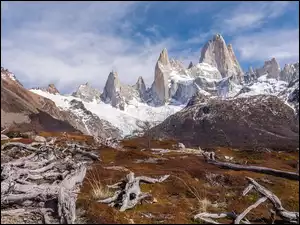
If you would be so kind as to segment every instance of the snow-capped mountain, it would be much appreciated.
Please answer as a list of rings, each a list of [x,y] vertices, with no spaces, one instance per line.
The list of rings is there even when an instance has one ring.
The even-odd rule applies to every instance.
[[[255,69],[251,68],[244,74],[235,56],[232,45],[227,45],[223,37],[217,34],[202,48],[200,60],[197,64],[190,63],[188,67],[178,60],[169,59],[167,49],[163,49],[159,56],[155,67],[154,80],[151,86],[147,88],[142,77],[138,78],[136,84],[121,84],[117,73],[113,70],[109,75],[103,90],[98,90],[87,83],[81,85],[70,95],[61,95],[53,84],[46,88],[36,88],[29,91],[54,102],[57,108],[68,115],[67,120],[72,126],[86,134],[105,138],[109,136],[117,138],[131,134],[135,130],[139,128],[139,124],[148,121],[154,125],[163,121],[169,116],[181,110],[196,96],[200,94],[208,98],[228,99],[243,98],[258,95],[268,95],[277,96],[290,106],[295,107],[288,100],[294,98],[288,96],[295,95],[295,87],[287,85],[292,80],[299,79],[299,63],[287,65],[281,71],[275,58],[265,62],[262,68]],[[3,68],[3,80],[8,77]],[[17,79],[13,75],[11,79]]]
[[[49,99],[50,99],[63,111],[71,112],[75,115],[75,119],[82,122],[87,128],[87,134],[94,134],[89,131],[96,125],[90,126],[88,124],[90,119],[97,120],[94,118],[98,118],[103,121],[112,125],[120,130],[120,134],[123,136],[130,135],[134,130],[139,128],[138,124],[144,121],[150,121],[154,123],[158,121],[162,121],[170,115],[182,109],[185,106],[180,106],[170,105],[158,107],[152,107],[144,103],[134,100],[130,101],[125,109],[121,110],[107,103],[103,102],[98,102],[95,100],[92,102],[88,102],[76,97],[72,96],[65,96],[61,95],[53,94],[37,89],[31,89],[30,91]],[[96,128],[96,132],[98,132]]]
[[[79,86],[77,90],[73,93],[72,92],[72,96],[77,97],[87,102],[93,102],[95,100],[97,102],[101,101],[100,100],[100,96],[101,92],[100,91],[96,89],[91,87],[88,82]]]

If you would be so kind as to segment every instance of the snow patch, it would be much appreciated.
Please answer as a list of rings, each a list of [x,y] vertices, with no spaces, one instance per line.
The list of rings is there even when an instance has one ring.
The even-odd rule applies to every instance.
[[[177,112],[182,109],[186,105],[168,105],[157,107],[153,107],[146,104],[147,103],[142,103],[134,99],[129,102],[124,111],[113,107],[109,104],[101,102],[97,102],[95,98],[93,102],[86,102],[79,98],[73,96],[67,95],[56,95],[40,90],[31,89],[30,91],[37,94],[49,99],[55,102],[56,106],[62,110],[71,110],[75,115],[82,116],[80,110],[76,110],[69,108],[71,107],[70,102],[74,99],[83,103],[86,109],[97,115],[101,119],[105,120],[111,123],[118,128],[123,132],[123,136],[130,135],[134,129],[138,129],[137,123],[140,121],[149,121],[154,123],[161,122],[169,116]],[[86,121],[83,121],[85,125]]]

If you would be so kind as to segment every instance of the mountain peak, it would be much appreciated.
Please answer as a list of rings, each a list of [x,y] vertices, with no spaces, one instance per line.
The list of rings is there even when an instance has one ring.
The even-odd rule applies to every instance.
[[[143,99],[145,98],[146,94],[146,88],[144,80],[143,80],[142,76],[139,76],[139,77],[135,85],[134,86],[134,87],[139,93],[140,98]]]
[[[1,68],[1,78],[7,81],[11,81],[18,84],[18,85],[23,86],[18,80],[14,74],[7,69],[6,69],[2,67]]]
[[[166,48],[164,48],[160,54],[159,57],[158,62],[159,62],[164,65],[169,65],[170,61],[169,63],[168,53]]]
[[[139,83],[143,82],[144,84],[144,81],[142,76],[139,76],[137,82],[138,83]]]
[[[208,41],[204,46],[201,51],[201,56],[199,62],[202,63],[206,63],[217,68],[223,77],[225,77],[232,76],[234,81],[238,83],[241,81],[243,73],[241,68],[237,60],[235,55],[231,43],[227,46],[225,41],[221,35],[219,34],[215,34],[212,40]]]
[[[189,64],[188,69],[192,68],[194,66],[192,60]]]
[[[216,33],[213,37],[213,41],[215,41],[219,40],[224,41],[224,39],[220,33]]]
[[[52,82],[51,84],[49,84],[47,89],[45,90],[48,92],[52,94],[59,94],[59,91],[58,90]]]

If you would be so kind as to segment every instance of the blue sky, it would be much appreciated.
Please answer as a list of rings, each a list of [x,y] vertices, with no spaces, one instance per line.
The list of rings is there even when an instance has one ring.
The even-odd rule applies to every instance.
[[[287,63],[299,62],[299,2],[166,2],[9,2],[1,1],[1,65],[15,73],[18,79],[27,87],[45,86],[54,82],[58,89],[64,93],[73,92],[81,83],[90,82],[93,86],[103,90],[109,72],[113,69],[117,71],[122,82],[129,84],[134,84],[139,76],[143,76],[148,87],[154,80],[154,67],[160,52],[164,48],[168,48],[169,56],[181,60],[187,66],[190,61],[198,62],[202,46],[216,33],[221,33],[227,44],[232,44],[236,55],[243,69],[247,70],[250,65],[254,67],[261,67],[265,60],[275,57],[282,67]]]

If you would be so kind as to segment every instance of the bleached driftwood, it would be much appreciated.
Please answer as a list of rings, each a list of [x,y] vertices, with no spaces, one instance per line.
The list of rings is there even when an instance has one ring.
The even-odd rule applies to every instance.
[[[133,172],[130,172],[126,177],[124,180],[113,185],[108,186],[108,187],[118,189],[114,194],[112,197],[106,199],[100,200],[97,201],[103,203],[108,203],[110,206],[115,207],[120,207],[120,211],[124,211],[128,209],[132,208],[136,205],[141,202],[141,200],[151,196],[149,193],[145,193],[141,192],[140,186],[140,182],[151,183],[163,182],[165,180],[170,176],[166,175],[159,178],[159,179],[147,177],[143,176],[135,177]]]
[[[227,218],[233,220],[235,220],[237,217],[236,213],[232,212],[227,212],[216,214],[218,213],[212,213],[202,212],[204,213],[200,213],[194,216],[194,220],[201,220],[208,223],[215,224],[220,224],[220,223],[212,219],[214,219]],[[247,219],[243,219],[241,222],[245,224],[250,224],[250,223]]]
[[[249,182],[250,183],[243,193],[243,196],[247,194],[250,190],[254,189],[255,190],[262,196],[267,198],[273,205],[276,215],[278,215],[282,219],[287,222],[294,223],[298,223],[299,221],[299,212],[291,212],[284,209],[281,202],[277,196],[267,189],[261,185],[259,184],[253,179],[249,177],[246,177],[246,178]]]
[[[279,177],[281,177],[293,180],[298,180],[299,182],[299,173],[284,171],[273,169],[265,167],[255,166],[250,166],[242,165],[226,162],[217,161],[215,158],[215,153],[213,152],[205,152],[203,153],[202,153],[208,163],[211,164],[215,165],[221,168],[236,170],[242,170],[260,173],[267,174]]]
[[[34,208],[30,209],[21,209],[5,210],[1,210],[1,216],[12,216],[10,215],[19,216],[25,216],[25,215],[34,213],[39,214],[43,217],[44,223],[45,224],[51,224],[50,219],[48,214],[49,212],[53,213],[53,210],[50,208]]]
[[[73,192],[76,190],[74,190],[77,184],[81,184],[85,176],[86,172],[86,168],[85,166],[81,166],[75,173],[65,178],[61,183],[59,188],[58,207],[58,214],[60,218],[60,223],[74,224],[76,217],[76,200],[77,196],[76,192]]]
[[[8,147],[18,147],[26,149],[30,151],[38,151],[38,149],[33,147],[30,145],[17,142],[9,142],[7,143],[6,143],[2,145],[1,146],[1,150],[3,150]]]
[[[255,208],[262,203],[268,199],[265,197],[263,197],[259,199],[253,204],[246,209],[238,216],[237,217],[234,222],[235,224],[239,224],[241,221],[247,214],[248,213],[253,209]]]
[[[262,203],[268,200],[273,204],[274,210],[271,210],[271,214],[272,222],[273,222],[277,214],[284,222],[293,223],[299,223],[299,212],[290,212],[283,208],[281,202],[277,196],[258,183],[253,179],[249,177],[245,177],[249,181],[249,185],[243,190],[242,196],[244,196],[252,190],[256,191],[262,196],[256,202],[244,210],[241,214],[237,215],[236,213],[222,213],[218,214],[210,213],[200,213],[194,216],[194,219],[199,219],[208,223],[219,224],[218,222],[212,219],[227,218],[232,219],[234,224],[244,223],[245,224],[251,224],[245,217],[250,211],[258,206]]]
[[[59,222],[62,223],[75,223],[76,215],[76,203],[78,188],[85,176],[86,172],[86,162],[88,162],[86,157],[79,157],[73,158],[70,152],[82,155],[94,160],[99,158],[97,155],[88,153],[78,148],[68,147],[68,151],[62,151],[61,147],[56,146],[48,143],[42,143],[36,148],[30,145],[14,142],[1,147],[5,150],[0,153],[19,151],[23,149],[35,152],[25,157],[10,160],[6,163],[1,163],[1,209],[5,211],[1,215],[8,215],[9,212],[21,213],[22,214],[39,213],[44,219],[45,223]],[[52,209],[52,215],[49,214],[49,210],[44,208],[45,203],[57,199],[57,209]],[[9,208],[13,205],[19,207],[13,211]],[[53,215],[53,212],[58,212],[58,215]],[[16,154],[10,154],[12,157]]]

